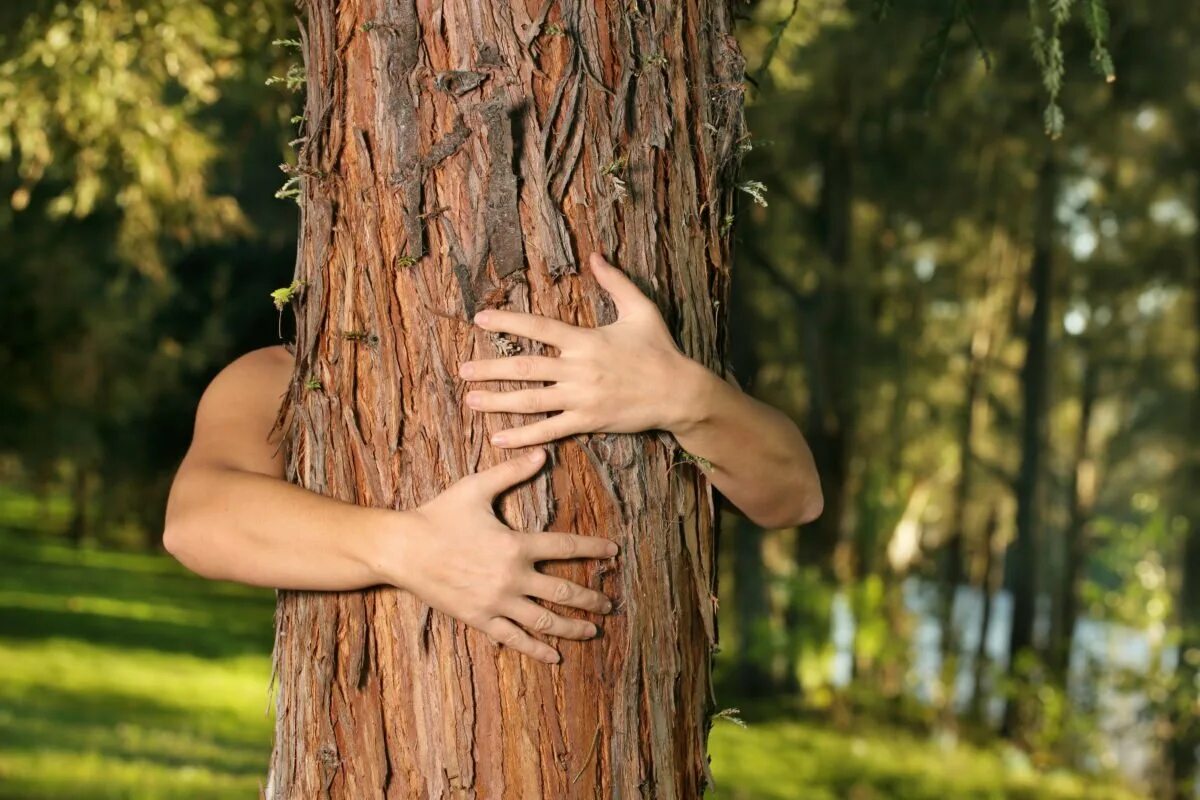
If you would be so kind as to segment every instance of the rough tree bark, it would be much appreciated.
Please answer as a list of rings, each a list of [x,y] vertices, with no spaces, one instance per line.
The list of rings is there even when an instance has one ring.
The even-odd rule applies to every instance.
[[[469,323],[484,306],[529,310],[590,327],[613,320],[612,305],[578,263],[593,248],[607,254],[656,300],[686,353],[719,372],[723,367],[733,194],[743,134],[743,60],[732,34],[731,7],[721,0],[686,0],[671,4],[518,1],[301,0],[307,96],[299,164],[302,216],[297,268],[296,370],[283,409],[289,478],[314,491],[366,505],[411,509],[462,477],[508,457],[487,445],[488,434],[517,420],[490,420],[465,412],[455,368],[463,360],[542,348],[536,343],[487,336]],[[555,668],[527,661],[393,588],[343,593],[280,592],[276,630],[277,729],[267,794],[270,798],[437,798],[698,797],[707,778],[705,747],[710,716],[709,657],[715,643],[714,516],[708,482],[665,435],[597,436],[557,443],[549,470],[502,501],[504,519],[518,530],[559,530],[613,537],[623,548],[615,563],[563,566],[555,572],[603,589],[618,606],[599,641],[558,643],[565,660]]]

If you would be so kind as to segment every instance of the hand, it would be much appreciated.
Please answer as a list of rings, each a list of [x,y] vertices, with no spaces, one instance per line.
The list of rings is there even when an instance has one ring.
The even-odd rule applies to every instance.
[[[619,316],[615,323],[590,330],[536,315],[491,309],[476,314],[475,321],[483,329],[537,340],[559,349],[558,357],[528,355],[466,362],[460,366],[460,376],[467,381],[527,381],[552,383],[539,388],[504,391],[473,390],[466,395],[467,406],[478,411],[529,414],[561,412],[546,419],[497,433],[490,439],[496,447],[515,448],[541,444],[575,434],[590,432],[630,433],[658,429],[672,431],[693,421],[698,376],[706,371],[678,350],[656,306],[620,271],[593,252],[589,263],[598,283],[612,296]]]
[[[536,561],[613,557],[619,552],[616,544],[600,537],[555,533],[515,533],[496,517],[492,506],[498,494],[534,476],[545,461],[545,451],[536,450],[462,479],[412,513],[416,524],[412,536],[398,537],[406,577],[402,586],[434,608],[487,634],[491,639],[547,663],[558,663],[561,654],[525,631],[572,639],[590,639],[598,633],[595,624],[558,615],[529,598],[536,598],[597,613],[609,613],[613,605],[603,594],[535,570]]]

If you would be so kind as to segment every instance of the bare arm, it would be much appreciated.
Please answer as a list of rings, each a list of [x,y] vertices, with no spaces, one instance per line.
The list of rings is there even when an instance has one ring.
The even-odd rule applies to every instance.
[[[497,495],[537,473],[544,461],[543,450],[513,459],[462,480],[417,509],[400,512],[366,508],[328,498],[285,482],[277,443],[268,437],[293,366],[290,355],[280,347],[250,352],[223,370],[204,393],[198,408],[193,441],[172,484],[164,530],[164,545],[179,561],[203,576],[268,587],[313,590],[348,590],[386,583],[411,591],[433,607],[484,631],[495,640],[548,662],[558,661],[557,652],[518,627],[561,637],[588,638],[596,634],[595,624],[554,614],[529,598],[540,598],[599,613],[610,611],[611,603],[602,594],[537,571],[534,563],[551,559],[613,556],[617,547],[605,539],[554,533],[516,534],[498,521],[491,507]]]
[[[786,527],[814,520],[822,511],[822,495],[811,452],[801,432],[785,414],[756,400],[678,351],[655,305],[622,273],[594,253],[589,263],[598,282],[613,297],[619,316],[615,323],[595,329],[583,329],[543,317],[489,309],[475,317],[481,327],[541,341],[559,349],[559,357],[519,356],[464,363],[459,374],[470,381],[511,380],[550,382],[549,386],[505,392],[477,390],[467,394],[467,404],[480,411],[521,413],[562,412],[541,421],[495,434],[491,441],[501,447],[529,446],[584,432],[635,432],[656,429],[670,431],[685,450],[711,464],[712,483],[743,513],[764,527]]]

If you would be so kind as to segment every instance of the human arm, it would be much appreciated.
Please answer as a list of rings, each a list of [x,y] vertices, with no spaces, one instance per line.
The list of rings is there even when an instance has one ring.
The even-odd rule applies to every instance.
[[[280,399],[291,377],[292,359],[281,347],[251,352],[222,371],[203,394],[197,413],[193,441],[173,481],[164,526],[164,546],[184,565],[206,577],[276,588],[311,590],[352,590],[385,583],[410,591],[432,607],[477,628],[512,648],[551,663],[559,659],[556,651],[517,626],[548,635],[582,639],[595,635],[595,624],[555,614],[529,598],[538,598],[600,614],[612,608],[602,594],[538,571],[534,564],[545,560],[610,557],[617,547],[606,539],[557,533],[515,533],[498,520],[492,508],[495,496],[533,476],[546,460],[540,449],[465,478],[419,508],[400,511],[367,508],[329,498],[285,482],[283,462],[271,433]]]
[[[558,349],[557,357],[526,355],[467,362],[460,366],[460,377],[471,382],[505,380],[541,382],[550,385],[510,391],[474,389],[465,396],[467,404],[478,411],[521,413],[559,412],[547,418],[495,434],[491,441],[499,447],[515,448],[539,444],[579,433],[600,432],[626,433],[653,430],[669,431],[686,451],[711,465],[710,477],[715,487],[746,516],[765,527],[786,527],[814,520],[822,510],[822,494],[811,452],[798,427],[783,413],[755,399],[680,352],[654,304],[622,273],[594,253],[589,262],[599,284],[611,295],[619,313],[616,323],[588,330],[536,315],[489,309],[476,316],[476,323],[484,329],[538,340]]]

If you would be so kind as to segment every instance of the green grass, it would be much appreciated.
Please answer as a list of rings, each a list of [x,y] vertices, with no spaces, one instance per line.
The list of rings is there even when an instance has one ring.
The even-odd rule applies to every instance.
[[[0,534],[4,579],[0,586],[0,800],[203,798],[256,797],[269,750],[271,720],[266,712],[273,593],[198,580],[163,556],[74,550],[48,540]],[[816,721],[792,720],[753,722],[746,729],[721,720],[715,724],[711,750],[719,800],[1018,798],[1121,800],[1134,797],[1069,774],[1040,775],[998,751],[963,746],[941,747],[904,731],[874,727],[857,732],[838,732]]]

